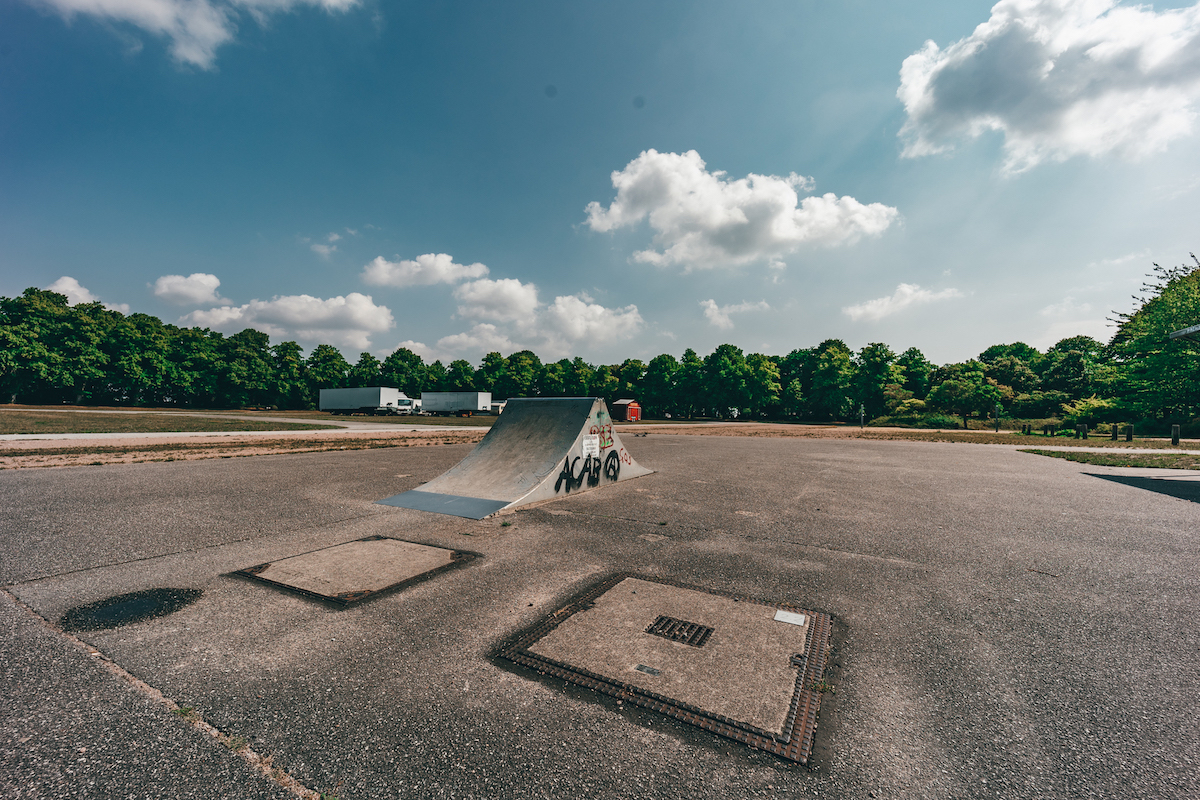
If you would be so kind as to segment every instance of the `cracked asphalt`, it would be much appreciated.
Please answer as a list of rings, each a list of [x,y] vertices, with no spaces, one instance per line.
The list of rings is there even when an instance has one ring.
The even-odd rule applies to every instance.
[[[18,798],[294,797],[253,770],[245,760],[103,667],[104,658],[272,761],[312,790],[350,798],[1105,797],[1189,798],[1200,795],[1199,700],[1200,506],[1195,477],[1169,471],[1095,467],[971,443],[625,435],[629,451],[655,474],[496,519],[477,522],[376,505],[375,500],[418,486],[459,461],[470,445],[0,472],[0,795]],[[836,619],[835,645],[812,767],[791,764],[651,713],[499,663],[491,655],[502,641],[615,572],[632,572],[827,612]],[[479,558],[429,580],[344,610],[229,574],[237,569],[375,534],[479,553]],[[110,596],[155,587],[199,588],[203,597],[175,614],[71,639],[53,627],[65,610]]]

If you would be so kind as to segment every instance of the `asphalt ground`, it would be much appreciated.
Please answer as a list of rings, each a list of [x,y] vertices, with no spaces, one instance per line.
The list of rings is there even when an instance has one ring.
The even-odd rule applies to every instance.
[[[286,797],[232,750],[150,696],[156,690],[314,790],[342,798],[1027,797],[1200,797],[1199,731],[1200,485],[1191,473],[1089,466],[980,444],[648,435],[625,442],[653,475],[479,523],[374,504],[375,500],[415,487],[459,461],[470,445],[337,452],[0,473],[0,691],[0,795],[8,797]],[[629,571],[828,613],[836,617],[835,642],[812,767],[796,765],[645,711],[499,663],[491,657],[498,645],[603,578]],[[375,534],[477,553],[479,558],[428,580],[344,609],[229,574],[238,569]],[[70,607],[153,586],[203,589],[201,599],[175,614],[104,631],[65,635],[53,625]]]

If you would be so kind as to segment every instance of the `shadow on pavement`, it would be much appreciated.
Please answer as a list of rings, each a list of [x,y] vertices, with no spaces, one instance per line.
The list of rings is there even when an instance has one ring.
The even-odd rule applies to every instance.
[[[1151,491],[1194,502],[1200,503],[1200,481],[1192,479],[1173,479],[1090,473],[1084,473],[1091,476]]]

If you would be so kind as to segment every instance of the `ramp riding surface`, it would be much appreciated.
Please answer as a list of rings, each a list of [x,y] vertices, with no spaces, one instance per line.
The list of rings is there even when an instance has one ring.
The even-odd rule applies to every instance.
[[[475,449],[454,468],[414,490],[380,500],[381,504],[477,519],[482,519],[500,511],[548,500],[653,472],[634,461],[615,432],[605,402],[599,398],[521,398],[509,400],[503,413]]]

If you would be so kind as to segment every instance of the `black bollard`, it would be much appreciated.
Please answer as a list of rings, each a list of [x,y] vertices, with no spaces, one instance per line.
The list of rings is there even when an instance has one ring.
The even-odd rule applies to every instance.
[[[1172,445],[1178,445],[1180,440],[1180,425],[1176,424],[1172,426]]]
[[[1111,427],[1111,441],[1118,441],[1118,426],[1114,423]]]
[[[1133,425],[1127,425],[1125,431],[1125,438],[1126,442],[1133,442]]]

